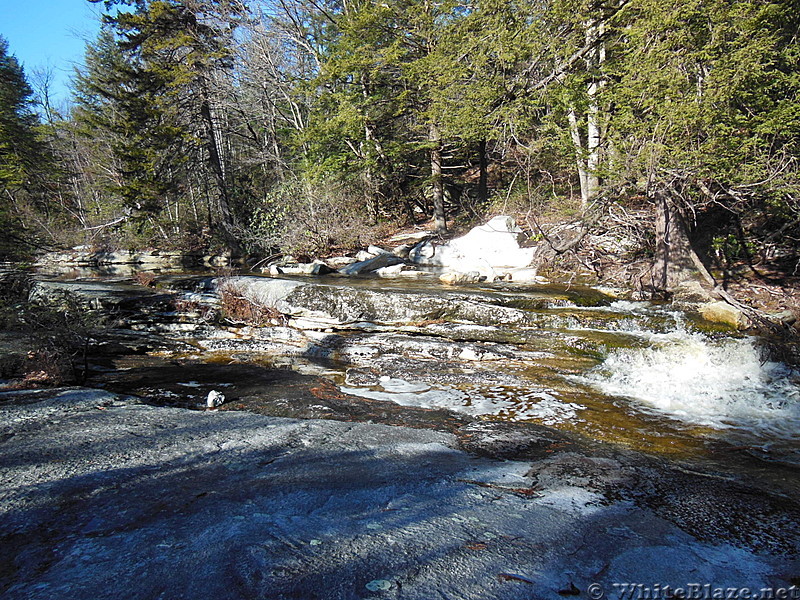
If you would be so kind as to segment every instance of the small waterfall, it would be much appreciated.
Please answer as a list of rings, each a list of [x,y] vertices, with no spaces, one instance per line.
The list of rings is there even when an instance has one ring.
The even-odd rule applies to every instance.
[[[768,434],[792,437],[800,432],[800,373],[780,363],[762,362],[759,350],[751,338],[714,340],[702,334],[679,329],[665,334],[651,334],[650,344],[643,348],[625,348],[611,350],[602,364],[579,379],[607,395],[633,399],[642,409],[653,411],[693,424],[720,429],[744,429],[758,435]]]

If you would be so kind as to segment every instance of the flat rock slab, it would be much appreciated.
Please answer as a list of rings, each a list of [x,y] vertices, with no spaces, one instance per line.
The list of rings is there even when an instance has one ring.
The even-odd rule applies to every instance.
[[[653,510],[625,500],[614,500],[568,475],[589,459],[564,455],[549,469],[538,468],[535,491],[529,462],[484,459],[456,449],[456,438],[446,433],[380,425],[275,418],[235,411],[204,412],[146,405],[99,390],[69,389],[46,392],[0,394],[0,552],[0,594],[6,598],[132,599],[171,598],[271,598],[336,599],[381,598],[526,599],[586,595],[591,583],[597,583],[609,598],[621,597],[614,584],[786,587],[797,566],[789,554],[722,540],[700,540]],[[607,458],[593,463],[596,472],[620,479],[618,464]]]
[[[174,295],[161,293],[142,286],[116,281],[64,281],[40,279],[34,282],[30,294],[30,301],[52,307],[69,306],[71,302],[84,309],[140,309],[144,307],[153,308],[159,305],[165,305]]]

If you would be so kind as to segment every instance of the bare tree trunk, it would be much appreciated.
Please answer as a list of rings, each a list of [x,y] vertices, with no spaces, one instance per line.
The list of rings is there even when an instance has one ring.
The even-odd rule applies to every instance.
[[[205,88],[200,108],[200,113],[205,125],[205,137],[210,167],[216,181],[215,200],[218,223],[222,228],[225,241],[233,251],[238,251],[240,246],[234,231],[235,221],[231,211],[228,195],[228,189],[223,151],[221,143],[222,135],[211,106],[211,102],[208,96],[208,90]]]
[[[683,282],[691,280],[703,281],[712,287],[715,283],[714,279],[702,263],[692,246],[689,235],[690,227],[683,213],[666,190],[655,193],[656,213],[655,231],[656,235],[656,248],[652,279],[653,288],[660,292],[671,292]]]
[[[606,82],[600,75],[595,75],[587,87],[588,106],[585,117],[585,143],[581,131],[579,121],[574,109],[570,110],[568,116],[570,132],[576,155],[576,161],[581,190],[581,206],[583,213],[587,210],[591,201],[598,195],[601,185],[600,170],[602,158],[603,119],[599,96]],[[587,71],[591,74],[598,71],[606,61],[606,51],[603,42],[599,41],[604,32],[604,23],[591,20],[586,23],[585,39],[587,47],[592,48],[584,57]]]
[[[574,110],[570,110],[568,116],[571,136],[576,156],[576,162],[580,185],[581,197],[581,208],[584,213],[588,206],[589,198],[589,188],[587,172],[587,165],[584,156],[585,152],[576,115]]]
[[[368,157],[367,166],[364,173],[365,188],[364,191],[366,204],[374,225],[378,223],[380,212],[380,198],[378,192],[378,185],[377,178],[369,160],[373,157]],[[383,158],[383,150],[371,124],[368,121],[364,126],[365,143],[365,152],[374,152],[380,162]]]
[[[586,195],[584,211],[592,199],[599,193],[601,180],[598,173],[600,166],[601,139],[600,110],[598,103],[597,94],[601,86],[597,81],[589,85],[589,94],[590,102],[587,113],[587,148],[586,171]]]
[[[488,201],[488,174],[487,145],[486,140],[481,140],[478,147],[479,157],[479,171],[478,194],[478,199],[482,207]]]
[[[380,204],[375,173],[371,163],[377,156],[379,160],[383,158],[383,149],[368,118],[366,118],[364,124],[364,140],[359,150],[360,158],[365,161],[366,167],[364,173],[364,193],[366,206],[374,225],[379,222]],[[362,71],[360,77],[361,90],[364,101],[368,105],[371,92],[371,85],[368,71]]]
[[[587,112],[587,184],[588,200],[592,199],[599,193],[601,181],[599,175],[601,160],[602,126],[601,120],[602,116],[598,97],[607,82],[600,74],[589,84],[588,90],[589,104]],[[587,31],[587,43],[598,44],[594,51],[590,56],[591,67],[599,71],[606,61],[606,54],[605,45],[602,41],[598,42],[605,30],[605,23],[601,22],[590,22]]]
[[[431,125],[429,135],[429,140],[431,143],[431,173],[433,200],[433,214],[437,233],[443,233],[447,231],[445,208],[444,207],[444,185],[442,175],[442,153],[440,133],[436,125]]]

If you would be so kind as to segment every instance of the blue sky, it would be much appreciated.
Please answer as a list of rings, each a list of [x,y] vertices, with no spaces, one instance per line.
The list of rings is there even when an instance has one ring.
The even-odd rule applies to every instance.
[[[68,84],[75,64],[82,61],[86,41],[94,39],[99,29],[99,16],[102,5],[93,4],[85,0],[0,0],[0,33],[8,42],[10,51],[22,64],[29,82],[35,87],[37,70],[51,69],[54,79],[51,91],[55,106],[69,98]]]

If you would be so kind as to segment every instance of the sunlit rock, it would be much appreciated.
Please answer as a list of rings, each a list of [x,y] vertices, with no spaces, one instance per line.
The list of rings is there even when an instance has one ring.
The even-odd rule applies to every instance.
[[[377,255],[368,251],[362,250],[357,253],[355,257],[357,262],[363,262],[375,257]]]
[[[451,272],[453,271],[442,274],[438,279],[443,283],[450,285],[460,285],[476,283],[486,279],[479,271],[472,271],[467,273]]]
[[[698,308],[698,311],[705,320],[726,325],[736,328],[746,327],[747,319],[740,309],[722,301],[701,304]]]
[[[392,254],[398,257],[404,259],[408,259],[409,253],[413,247],[409,244],[402,244],[392,249]]]
[[[315,275],[315,276],[327,274],[333,271],[327,264],[321,261],[315,261],[311,263],[301,263],[285,265],[281,266],[277,265],[271,265],[269,269],[270,275],[279,275],[283,274],[292,275]]]
[[[389,251],[382,248],[374,245],[370,245],[367,249],[367,252],[373,255],[373,256],[377,256],[381,254],[386,254],[390,253]]]
[[[339,269],[345,266],[358,262],[356,258],[352,257],[342,256],[337,257],[331,257],[324,260],[325,263],[330,267],[335,270]]]
[[[515,308],[474,302],[460,297],[443,294],[424,294],[399,290],[372,290],[260,277],[232,277],[218,280],[218,285],[259,306],[272,308],[291,318],[316,322],[316,327],[367,322],[383,324],[429,321],[453,321],[489,325],[503,324],[525,326],[540,324],[542,320],[561,319],[558,315],[539,315]],[[383,255],[377,258],[398,259],[390,255]]]
[[[225,396],[221,393],[215,390],[211,390],[208,395],[206,404],[208,408],[216,408],[222,405],[225,401]]]
[[[712,302],[713,298],[698,280],[693,279],[684,281],[677,285],[672,291],[673,302],[681,305],[705,302]]]

